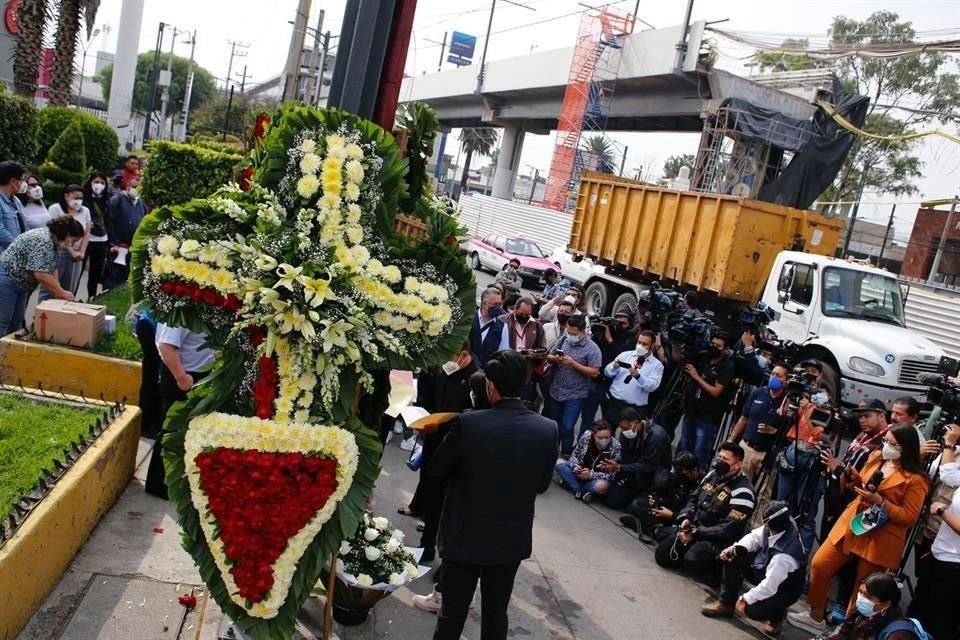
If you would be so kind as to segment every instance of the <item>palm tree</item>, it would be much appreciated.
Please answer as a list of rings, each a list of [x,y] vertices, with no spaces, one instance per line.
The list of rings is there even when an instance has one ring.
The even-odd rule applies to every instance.
[[[17,94],[26,97],[33,97],[36,89],[36,82],[40,65],[45,27],[50,14],[48,0],[22,0],[17,10],[18,32],[14,54],[14,78],[15,90]]]
[[[68,105],[72,94],[72,84],[75,74],[75,66],[74,61],[81,20],[86,24],[87,38],[91,37],[100,0],[60,0],[59,12],[54,46],[55,54],[51,77],[50,104],[61,106]]]
[[[583,147],[587,154],[595,159],[595,169],[600,172],[609,174],[613,174],[616,169],[614,158],[615,151],[614,146],[609,138],[601,134],[587,137]]]
[[[500,133],[498,129],[487,127],[462,129],[459,139],[462,147],[466,153],[460,188],[460,193],[465,194],[472,157],[474,153],[481,156],[489,157],[499,143]]]

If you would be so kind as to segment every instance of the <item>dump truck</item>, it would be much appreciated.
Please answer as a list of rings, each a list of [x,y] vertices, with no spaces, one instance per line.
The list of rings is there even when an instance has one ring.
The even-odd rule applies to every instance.
[[[722,320],[739,317],[742,312],[763,302],[777,318],[768,324],[780,339],[798,344],[800,358],[817,358],[825,367],[825,377],[837,382],[836,397],[846,405],[854,405],[866,397],[877,397],[889,405],[903,395],[921,396],[926,387],[917,382],[917,373],[937,372],[943,352],[926,338],[906,328],[903,305],[907,293],[894,275],[863,263],[834,257],[845,224],[819,214],[742,197],[668,189],[586,170],[582,176],[568,246],[575,259],[589,259],[596,265],[584,286],[588,313],[606,317],[627,305],[634,307],[652,285],[699,291],[704,306]]]

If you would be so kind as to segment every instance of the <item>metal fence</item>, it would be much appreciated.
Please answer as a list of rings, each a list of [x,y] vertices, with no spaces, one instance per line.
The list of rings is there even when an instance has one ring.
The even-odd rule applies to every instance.
[[[482,237],[494,232],[504,235],[513,235],[522,236],[537,243],[544,252],[548,254],[558,247],[567,245],[573,218],[571,214],[551,210],[535,206],[477,194],[470,194],[460,198],[460,222],[468,228],[471,235]]]
[[[953,358],[960,358],[960,290],[926,286],[908,278],[900,278],[911,286],[905,306],[905,314],[908,327],[926,337],[943,349],[946,354]]]

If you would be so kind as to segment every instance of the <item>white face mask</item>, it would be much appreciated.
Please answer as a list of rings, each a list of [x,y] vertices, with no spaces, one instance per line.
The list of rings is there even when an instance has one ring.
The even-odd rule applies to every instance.
[[[599,448],[604,449],[608,447],[611,441],[611,438],[599,438],[595,441]]]
[[[646,357],[649,353],[649,349],[642,345],[638,344],[635,351],[639,357]]]
[[[42,200],[43,196],[43,191],[42,187],[38,185],[30,189],[29,196],[35,200]]]
[[[897,460],[901,458],[901,452],[886,442],[884,442],[882,452],[882,456],[884,460]]]
[[[631,430],[625,430],[621,432],[622,436],[628,440],[633,440],[638,436],[637,431]]]
[[[21,181],[19,186],[18,191],[19,194],[23,194],[27,192],[27,190],[28,186],[26,181]]]
[[[68,205],[71,209],[75,211],[79,211],[83,203],[82,199],[73,199],[68,201]]]
[[[127,192],[128,196],[133,200],[137,200],[138,198],[138,192],[137,188],[132,187],[127,190]]]
[[[91,190],[93,194],[98,195],[102,194],[104,190],[106,185],[100,182],[91,184]]]

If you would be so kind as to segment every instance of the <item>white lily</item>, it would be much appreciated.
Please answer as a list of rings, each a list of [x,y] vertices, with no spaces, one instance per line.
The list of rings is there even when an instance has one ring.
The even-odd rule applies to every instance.
[[[322,304],[326,298],[329,292],[329,281],[325,279],[307,279],[306,283],[300,280],[304,287],[305,300],[311,307],[315,308]]]
[[[321,337],[323,340],[323,350],[328,353],[336,348],[345,349],[348,343],[346,335],[352,327],[349,323],[343,320],[339,320],[331,324],[328,320],[323,323],[325,327],[321,332]]]
[[[294,267],[286,263],[281,263],[276,269],[276,274],[281,277],[274,285],[274,289],[281,287],[287,288],[289,290],[293,291],[293,284],[303,272],[303,267]]]

